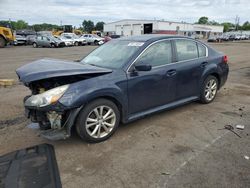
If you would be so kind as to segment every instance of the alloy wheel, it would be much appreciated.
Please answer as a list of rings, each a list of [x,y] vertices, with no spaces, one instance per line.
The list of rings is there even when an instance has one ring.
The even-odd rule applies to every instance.
[[[214,79],[212,79],[208,81],[205,87],[205,97],[207,101],[212,101],[214,98],[216,94],[217,90],[217,81]]]
[[[86,130],[89,135],[90,136],[94,138],[102,138],[108,135],[113,129],[116,123],[116,115],[113,109],[108,106],[106,106],[102,105],[95,108],[88,114],[85,124]]]

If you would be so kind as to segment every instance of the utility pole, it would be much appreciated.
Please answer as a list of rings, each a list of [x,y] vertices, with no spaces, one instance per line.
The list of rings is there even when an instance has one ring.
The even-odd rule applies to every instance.
[[[240,20],[240,18],[237,14],[235,20],[235,31],[239,30],[238,29],[239,24]]]

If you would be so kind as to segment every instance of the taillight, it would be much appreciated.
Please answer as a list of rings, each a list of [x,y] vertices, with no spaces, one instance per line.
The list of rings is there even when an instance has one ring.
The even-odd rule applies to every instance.
[[[223,63],[227,63],[228,61],[228,56],[226,55],[224,56],[223,57]]]

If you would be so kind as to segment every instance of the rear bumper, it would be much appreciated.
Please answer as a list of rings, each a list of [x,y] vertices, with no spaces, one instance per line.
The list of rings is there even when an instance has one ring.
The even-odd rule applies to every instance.
[[[224,64],[224,66],[222,70],[223,70],[221,75],[220,76],[220,87],[219,88],[223,87],[225,84],[227,80],[229,72],[229,68],[228,64]]]

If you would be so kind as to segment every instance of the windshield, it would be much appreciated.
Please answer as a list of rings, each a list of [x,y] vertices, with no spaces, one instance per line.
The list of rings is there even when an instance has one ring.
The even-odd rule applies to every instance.
[[[128,61],[128,59],[144,44],[140,42],[122,41],[117,41],[119,40],[115,41],[111,41],[98,48],[91,53],[80,62],[82,63],[89,64],[97,66],[115,69],[120,68]]]
[[[72,37],[67,35],[68,36],[62,36],[67,39],[72,39]]]
[[[55,37],[51,36],[52,37],[48,37],[49,39],[55,41],[59,41],[59,39]]]
[[[101,38],[101,37],[95,34],[91,35],[95,38]]]

